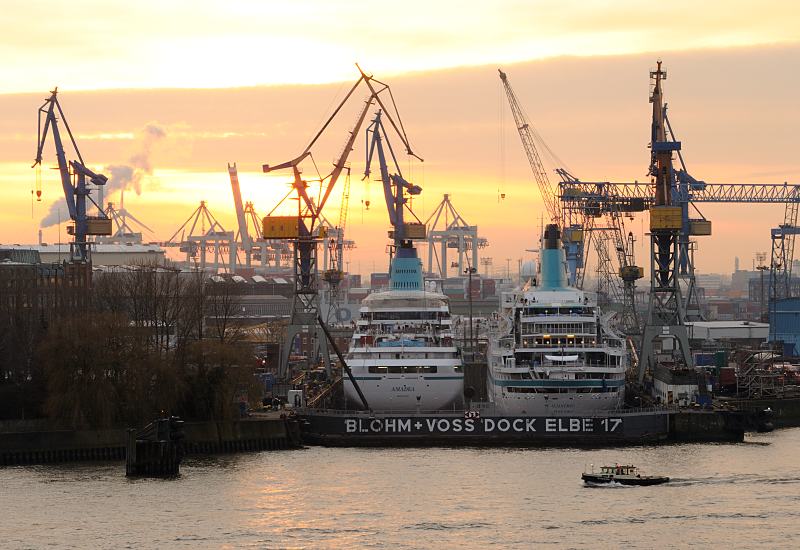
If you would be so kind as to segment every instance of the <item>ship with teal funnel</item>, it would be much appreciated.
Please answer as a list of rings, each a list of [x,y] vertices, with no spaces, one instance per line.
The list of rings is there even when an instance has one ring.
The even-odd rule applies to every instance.
[[[464,378],[461,354],[454,343],[448,297],[424,283],[422,267],[414,242],[425,239],[425,226],[418,221],[406,222],[405,214],[414,215],[408,204],[410,196],[420,195],[422,189],[404,179],[395,160],[396,173],[389,175],[387,158],[394,160],[395,156],[387,139],[379,111],[368,130],[367,178],[373,154],[377,155],[391,227],[390,286],[388,290],[371,293],[362,301],[346,362],[372,411],[437,411],[460,405]],[[349,378],[344,378],[346,407],[358,406],[361,402],[357,389]]]
[[[502,293],[499,311],[491,323],[487,355],[488,369],[487,383],[489,398],[498,414],[528,416],[565,416],[577,414],[591,414],[621,408],[624,402],[627,356],[624,338],[612,331],[597,305],[594,295],[568,285],[566,263],[559,226],[551,224],[544,229],[537,277],[528,281],[521,288]]]

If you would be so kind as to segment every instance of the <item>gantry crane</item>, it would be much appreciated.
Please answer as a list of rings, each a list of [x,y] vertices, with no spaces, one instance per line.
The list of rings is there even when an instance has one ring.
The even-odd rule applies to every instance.
[[[286,331],[286,339],[281,351],[278,378],[286,381],[289,370],[289,356],[295,337],[307,327],[313,327],[316,335],[316,353],[322,357],[327,369],[331,369],[326,338],[333,343],[319,314],[319,299],[317,281],[317,249],[320,239],[325,235],[314,234],[321,219],[322,211],[339,177],[346,167],[347,159],[370,107],[375,103],[381,107],[390,123],[402,140],[408,154],[415,156],[406,137],[398,115],[396,123],[389,113],[380,94],[386,91],[394,106],[389,86],[364,73],[359,67],[359,78],[307,146],[298,156],[291,160],[277,165],[263,165],[264,173],[291,168],[294,176],[291,189],[281,202],[296,194],[297,203],[297,216],[284,217],[268,216],[263,220],[263,234],[265,238],[281,238],[291,241],[294,247],[294,271],[295,289],[291,319]],[[362,83],[368,88],[369,94],[350,132],[349,137],[330,174],[319,180],[319,197],[315,201],[308,193],[309,183],[301,177],[300,163],[312,155],[312,149],[319,138]],[[352,375],[345,365],[348,375]],[[351,379],[357,389],[358,384]]]
[[[71,260],[77,262],[90,262],[90,253],[87,235],[112,235],[112,223],[103,210],[91,197],[87,182],[97,186],[103,186],[108,182],[108,178],[89,169],[84,162],[57,97],[58,91],[56,87],[38,110],[38,145],[35,163],[31,166],[40,169],[48,130],[51,129],[55,146],[58,168],[70,218],[74,223],[74,227],[68,228],[68,232],[74,236],[74,240],[71,244]],[[66,155],[58,123],[59,117],[63,123],[78,160],[67,161]],[[100,216],[88,216],[87,211],[87,200],[100,211]]]

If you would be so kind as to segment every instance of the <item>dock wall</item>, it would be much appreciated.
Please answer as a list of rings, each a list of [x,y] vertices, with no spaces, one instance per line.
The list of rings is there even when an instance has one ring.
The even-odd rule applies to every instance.
[[[758,412],[763,411],[768,408],[772,410],[772,422],[775,428],[800,427],[800,397],[794,397],[792,398],[778,398],[735,400],[729,401],[732,405],[742,410],[754,412]]]
[[[735,411],[682,411],[673,413],[670,417],[670,437],[673,441],[686,442],[740,442],[744,440],[744,434],[748,425],[748,415],[744,413]]]
[[[8,465],[54,463],[74,461],[121,460],[125,459],[126,429],[94,430],[24,430],[35,426],[17,423],[16,431],[0,432],[0,466]],[[217,422],[186,422],[184,426],[185,440],[185,455],[292,449],[300,446],[298,422],[277,418]]]

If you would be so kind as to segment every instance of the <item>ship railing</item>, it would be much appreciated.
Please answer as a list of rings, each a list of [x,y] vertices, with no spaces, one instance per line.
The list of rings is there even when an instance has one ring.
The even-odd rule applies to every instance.
[[[586,342],[562,345],[546,344],[537,344],[534,342],[528,342],[522,341],[520,347],[528,349],[554,349],[558,350],[587,349],[599,349],[604,347],[615,348],[619,348],[623,346],[619,343],[611,343],[603,340],[602,343],[596,343]],[[524,338],[531,338],[527,333]]]

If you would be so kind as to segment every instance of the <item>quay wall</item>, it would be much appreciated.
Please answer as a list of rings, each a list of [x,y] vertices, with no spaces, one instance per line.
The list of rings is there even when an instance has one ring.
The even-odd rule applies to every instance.
[[[800,427],[800,397],[793,397],[791,398],[775,398],[732,400],[728,401],[733,405],[742,410],[754,412],[758,412],[763,411],[769,407],[772,411],[772,422],[775,428]]]
[[[54,463],[74,461],[125,460],[126,429],[90,430],[31,430],[32,424],[17,424],[17,431],[0,432],[0,466],[8,465]],[[298,422],[279,418],[260,418],[236,421],[208,422],[185,422],[184,427],[184,450],[187,455],[291,449],[300,447]]]
[[[735,411],[680,411],[673,413],[670,417],[670,437],[673,441],[690,442],[740,442],[744,440],[744,434],[750,423],[748,414]]]

